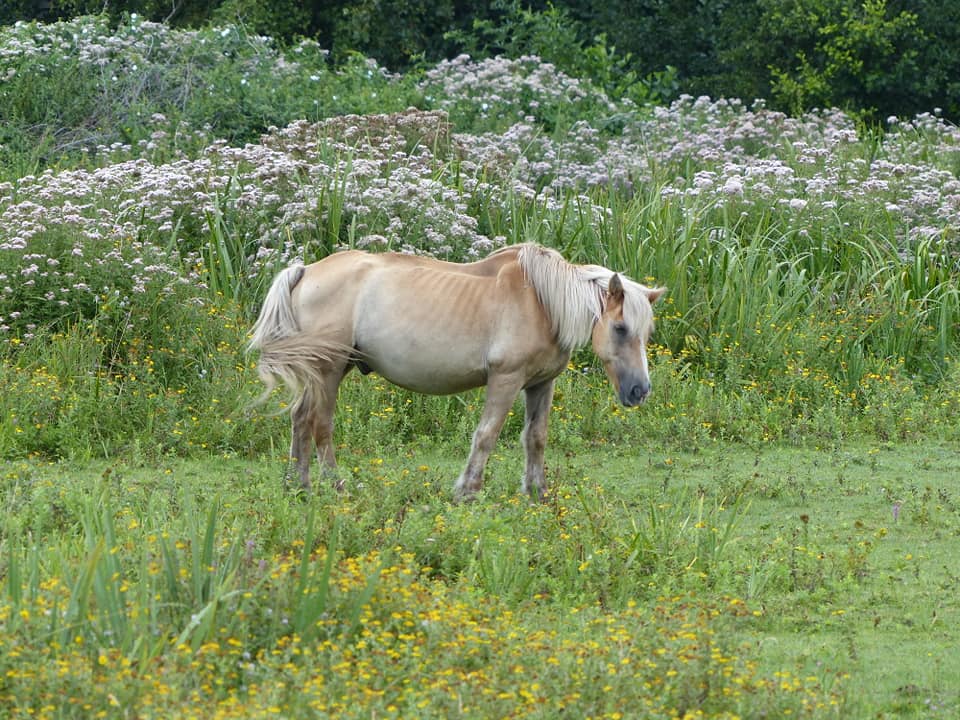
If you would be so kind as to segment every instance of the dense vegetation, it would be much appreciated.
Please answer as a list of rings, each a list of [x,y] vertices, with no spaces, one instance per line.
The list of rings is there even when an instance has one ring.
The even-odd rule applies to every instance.
[[[340,64],[358,51],[394,71],[406,71],[466,52],[476,59],[534,53],[575,77],[589,77],[611,94],[671,101],[678,93],[766,100],[771,108],[796,113],[819,107],[838,107],[874,123],[940,108],[955,122],[960,116],[960,5],[939,0],[699,0],[616,0],[599,4],[582,0],[488,0],[466,4],[449,0],[281,0],[265,4],[256,0],[121,0],[104,4],[101,0],[9,0],[0,11],[0,24],[33,19],[50,21],[106,9],[115,24],[131,13],[184,28],[238,22],[251,31],[290,43],[302,37],[314,39]]]
[[[136,18],[113,28],[105,17],[0,28],[0,455],[4,460],[0,546],[0,711],[26,717],[124,717],[316,715],[526,715],[629,716],[624,701],[651,717],[878,716],[950,717],[959,704],[950,664],[932,664],[916,653],[892,652],[913,686],[886,679],[876,699],[864,692],[884,645],[871,629],[911,628],[911,651],[955,644],[956,613],[937,598],[957,587],[944,549],[958,532],[954,455],[936,443],[957,440],[960,204],[960,130],[932,111],[899,119],[880,135],[838,109],[787,115],[760,103],[681,95],[667,105],[646,105],[642,81],[630,92],[568,74],[538,57],[454,57],[399,75],[358,54],[335,66],[314,40],[285,47],[231,24],[186,31]],[[548,447],[552,502],[531,509],[515,493],[515,461],[495,457],[491,489],[473,506],[455,508],[446,500],[483,395],[425,399],[355,374],[341,388],[338,437],[350,492],[296,500],[279,486],[287,437],[281,395],[256,410],[256,358],[244,355],[247,330],[269,280],[283,264],[357,246],[469,259],[501,245],[533,240],[667,288],[652,349],[654,396],[635,412],[619,409],[589,353],[579,354],[558,385]],[[830,655],[795,643],[811,625],[823,626]],[[514,454],[521,412],[504,428],[504,456]],[[757,638],[784,638],[779,652]]]
[[[5,113],[32,102],[47,122],[7,127],[0,173],[0,327],[5,343],[4,382],[30,394],[6,393],[0,453],[62,456],[110,453],[134,443],[164,451],[186,451],[191,443],[247,453],[263,450],[269,436],[243,409],[256,391],[255,374],[242,353],[245,329],[273,272],[293,257],[315,258],[345,246],[403,249],[465,260],[503,244],[533,240],[559,247],[574,261],[596,261],[668,287],[655,346],[660,401],[643,412],[645,434],[671,439],[692,432],[745,441],[785,438],[823,442],[864,431],[889,438],[954,431],[958,296],[958,131],[930,113],[896,123],[886,135],[860,134],[851,119],[837,110],[790,117],[763,107],[685,97],[653,109],[618,100],[533,58],[443,61],[417,78],[390,75],[361,59],[339,71],[326,70],[316,44],[302,43],[285,54],[234,27],[187,32],[138,21],[113,34],[102,20],[87,18],[63,24],[5,29],[3,60]],[[396,421],[414,424],[398,436],[434,433],[433,415],[459,410],[459,405],[433,400],[446,410]],[[588,439],[610,433],[605,412],[594,412],[578,434]],[[360,438],[371,420],[370,399],[356,398]],[[409,108],[423,108],[321,119],[331,113]],[[259,125],[271,128],[250,143]]]

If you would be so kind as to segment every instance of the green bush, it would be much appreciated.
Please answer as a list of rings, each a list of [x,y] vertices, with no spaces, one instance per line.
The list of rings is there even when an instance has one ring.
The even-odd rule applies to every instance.
[[[799,3],[776,0],[760,0],[758,21],[743,44],[727,49],[725,55],[731,65],[753,68],[769,67],[770,91],[777,106],[796,114],[813,107],[837,106],[872,116],[886,108],[910,108],[915,101],[909,96],[927,84],[921,56],[926,35],[915,14],[907,11],[896,12],[885,0],[873,0],[862,3],[849,0],[809,0]]]
[[[639,102],[660,102],[681,92],[715,97],[763,98],[793,113],[833,104],[877,121],[893,114],[904,118],[938,106],[952,120],[960,116],[960,5],[932,0],[749,0],[733,3],[723,0],[618,0],[600,5],[582,0],[524,3],[514,0],[497,0],[461,6],[448,0],[422,0],[414,4],[388,0],[258,3],[248,0],[186,1],[170,5],[156,0],[121,0],[106,7],[111,26],[123,27],[132,16],[200,29],[206,23],[235,23],[249,33],[272,36],[281,46],[295,45],[299,38],[311,38],[330,51],[337,66],[359,52],[393,71],[405,71],[465,52],[478,59],[502,54],[510,58],[533,54],[541,56],[568,74],[591,81],[613,97],[626,95]],[[19,0],[0,9],[0,23],[26,19],[55,19],[102,11],[103,3],[86,0],[53,0],[46,8]]]
[[[566,8],[551,4],[541,12],[515,0],[503,0],[493,4],[497,15],[474,18],[470,28],[449,31],[445,36],[475,60],[500,56],[511,58],[532,55],[552,64],[568,75],[587,80],[615,99],[628,98],[637,103],[663,103],[677,95],[676,69],[664,64],[641,78],[631,55],[618,52],[617,48],[609,43],[605,31],[591,35],[587,26],[574,18]]]
[[[113,31],[105,15],[49,24],[24,23],[0,29],[0,45],[18,48],[0,59],[0,167],[14,166],[22,175],[55,164],[65,156],[75,157],[117,144],[152,143],[159,114],[174,128],[182,123],[236,143],[256,140],[269,126],[281,126],[299,118],[317,119],[343,113],[400,110],[414,103],[416,96],[411,83],[402,83],[365,58],[350,56],[339,70],[330,69],[326,53],[315,41],[303,40],[282,53],[270,38],[249,34],[243,27],[232,25],[193,31],[176,30],[132,16]]]
[[[31,236],[28,253],[5,248],[0,254],[0,278],[20,277],[20,282],[0,290],[0,312],[7,341],[0,359],[0,371],[5,389],[0,455],[13,457],[36,453],[54,457],[95,452],[110,454],[136,446],[147,454],[188,451],[190,447],[234,448],[235,430],[244,431],[234,420],[253,397],[252,374],[241,352],[247,323],[233,305],[212,293],[183,267],[175,254],[134,240],[78,240],[59,228]]]

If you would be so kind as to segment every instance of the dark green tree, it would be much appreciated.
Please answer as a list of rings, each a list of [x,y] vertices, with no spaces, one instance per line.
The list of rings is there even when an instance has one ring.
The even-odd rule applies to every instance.
[[[281,43],[308,36],[331,51],[333,63],[342,63],[354,53],[365,54],[391,70],[402,71],[465,51],[475,56],[539,54],[566,72],[588,78],[614,94],[657,84],[652,74],[675,68],[662,76],[664,87],[635,95],[639,99],[665,99],[676,90],[719,97],[764,98],[774,107],[795,113],[814,107],[839,106],[872,121],[891,115],[910,116],[939,106],[946,117],[960,121],[960,3],[941,0],[607,0],[483,0],[471,3],[459,0],[234,0],[8,0],[0,6],[0,23],[34,19],[49,20],[106,11],[116,22],[129,13],[175,25],[197,27],[209,22],[238,22],[252,32],[273,36]]]
[[[748,27],[727,25],[732,42],[719,52],[728,67],[736,68],[735,77],[730,84],[736,89],[772,99],[775,106],[794,113],[815,107],[837,106],[873,118],[882,113],[902,113],[911,110],[918,96],[929,96],[931,89],[922,66],[922,55],[927,36],[914,13],[892,7],[884,0],[759,0],[756,4],[756,16]]]

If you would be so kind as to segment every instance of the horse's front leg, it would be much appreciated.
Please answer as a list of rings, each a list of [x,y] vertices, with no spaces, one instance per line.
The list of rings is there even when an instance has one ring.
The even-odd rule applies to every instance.
[[[455,485],[455,497],[461,500],[470,498],[482,487],[484,470],[488,459],[494,447],[506,417],[523,384],[521,379],[511,376],[495,376],[488,380],[485,403],[479,424],[474,432],[471,449],[466,466]]]
[[[525,452],[525,469],[522,486],[523,490],[536,500],[543,500],[547,490],[544,466],[544,456],[547,439],[548,418],[551,407],[554,389],[554,380],[552,379],[525,389],[525,425],[521,436]]]

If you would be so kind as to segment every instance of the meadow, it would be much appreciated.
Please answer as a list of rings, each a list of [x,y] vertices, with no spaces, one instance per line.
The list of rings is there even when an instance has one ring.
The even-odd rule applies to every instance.
[[[99,18],[0,28],[0,445],[3,517],[0,529],[0,713],[13,717],[877,717],[953,717],[960,707],[954,548],[960,528],[958,505],[960,130],[931,113],[870,128],[833,109],[792,117],[737,100],[682,97],[665,106],[640,107],[533,58],[455,59],[399,77],[360,56],[335,69],[310,41],[286,49],[232,26],[185,32],[135,19],[113,31]],[[572,261],[600,263],[667,288],[651,350],[653,396],[641,409],[621,409],[589,352],[578,353],[558,384],[547,447],[549,502],[531,506],[519,492],[521,411],[509,418],[480,499],[453,505],[450,492],[482,404],[482,392],[447,398],[416,396],[354,373],[342,386],[337,419],[339,451],[348,489],[300,499],[282,485],[288,431],[280,393],[259,407],[255,357],[245,354],[246,334],[267,285],[279,267],[351,247],[468,259],[526,240],[557,247]]]

